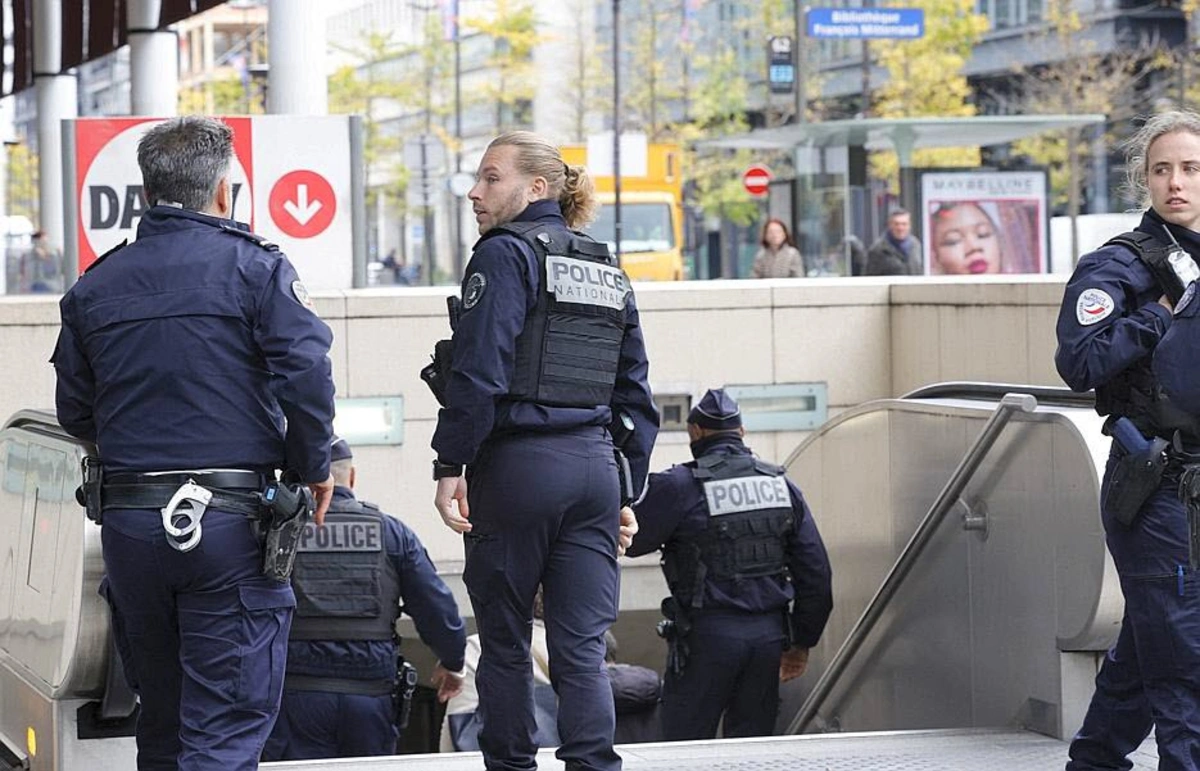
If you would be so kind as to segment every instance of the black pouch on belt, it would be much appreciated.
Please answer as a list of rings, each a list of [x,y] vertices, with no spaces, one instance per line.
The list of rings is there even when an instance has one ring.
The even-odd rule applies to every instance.
[[[81,460],[82,484],[76,491],[77,502],[84,506],[88,518],[97,524],[101,524],[102,518],[102,500],[101,491],[103,483],[103,467],[100,459],[92,456],[86,456]]]

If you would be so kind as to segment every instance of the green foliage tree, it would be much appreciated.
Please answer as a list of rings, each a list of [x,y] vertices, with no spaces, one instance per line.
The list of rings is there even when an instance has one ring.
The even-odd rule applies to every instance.
[[[714,53],[697,57],[697,67],[706,75],[696,86],[692,103],[692,120],[679,127],[679,137],[688,149],[685,165],[694,184],[697,205],[709,216],[715,216],[742,226],[750,225],[759,218],[759,204],[747,195],[741,183],[741,172],[757,158],[749,151],[742,150],[731,152],[695,151],[695,143],[700,140],[743,133],[749,129],[745,113],[748,85],[739,68],[735,53],[730,47],[722,45]]]
[[[1045,13],[1046,25],[1033,36],[1032,44],[1073,52],[1072,56],[1036,69],[1018,70],[1022,100],[1018,110],[1030,114],[1104,114],[1112,122],[1124,123],[1137,112],[1136,97],[1154,71],[1173,66],[1174,60],[1165,47],[1153,42],[1103,55],[1097,54],[1092,43],[1083,37],[1084,23],[1070,0],[1048,0]],[[1066,203],[1068,215],[1074,219],[1081,210],[1082,165],[1092,153],[1084,129],[1073,128],[1058,132],[1041,134],[1015,143],[1014,151],[1049,169],[1051,190],[1056,204]],[[1077,235],[1072,227],[1071,254],[1078,255]]]
[[[529,0],[495,0],[495,13],[490,17],[473,17],[465,20],[464,25],[492,38],[493,50],[488,60],[488,66],[495,75],[483,88],[484,98],[494,104],[494,129],[497,134],[507,128],[531,126],[532,122],[531,106],[535,91],[535,82],[532,55],[535,46],[543,39],[538,30],[533,5]]]
[[[180,90],[178,100],[180,114],[239,115],[258,115],[265,114],[264,95],[260,87],[251,81],[245,84],[239,77],[230,76],[205,82],[201,84]]]
[[[568,0],[571,9],[572,33],[569,43],[573,52],[570,69],[566,76],[564,93],[571,131],[567,141],[580,143],[586,141],[590,115],[603,109],[602,105],[611,105],[611,64],[603,58],[606,54],[610,55],[610,49],[595,38],[593,32],[594,28],[587,13],[594,5],[590,0]]]
[[[37,154],[26,144],[20,143],[6,146],[8,167],[7,189],[6,194],[9,215],[25,215],[34,223],[39,222],[39,160]]]
[[[675,66],[673,51],[677,50],[681,20],[679,0],[645,0],[640,5],[640,12],[630,20],[637,25],[633,31],[631,46],[631,72],[622,99],[622,108],[627,111],[629,122],[626,127],[634,126],[644,131],[652,143],[671,140],[673,119],[668,107],[682,98],[682,70]]]
[[[975,0],[918,0],[902,4],[906,7],[919,7],[925,11],[925,35],[920,39],[880,41],[872,44],[878,61],[888,72],[888,81],[875,91],[871,114],[886,118],[904,118],[924,116],[954,117],[975,115],[976,109],[970,100],[971,90],[962,72],[974,46],[989,26],[986,17],[975,12]],[[979,147],[921,149],[913,153],[912,166],[977,166],[979,162]],[[887,180],[894,190],[898,187],[899,160],[894,152],[872,154],[871,169],[874,176]]]

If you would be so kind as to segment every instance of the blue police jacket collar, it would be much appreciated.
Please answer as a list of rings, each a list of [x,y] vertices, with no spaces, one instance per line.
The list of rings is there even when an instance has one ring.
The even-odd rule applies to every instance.
[[[515,217],[513,221],[528,222],[555,219],[561,221],[565,228],[565,221],[558,200],[540,200],[530,203],[520,214]]]
[[[1200,260],[1200,233],[1188,229],[1178,225],[1167,223],[1154,209],[1150,209],[1145,212],[1142,220],[1136,228],[1137,231],[1149,234],[1165,244],[1170,244],[1170,239],[1164,231],[1165,226],[1175,237],[1183,248],[1194,258]]]
[[[191,210],[165,205],[156,205],[145,212],[142,216],[138,225],[138,236],[151,235],[161,232],[178,228],[180,219],[217,227],[232,227],[249,232],[249,226],[237,221]]]
[[[340,485],[335,485],[333,493],[333,502],[339,502],[356,501],[356,497],[352,489],[348,487]]]
[[[739,454],[750,454],[750,450],[744,443],[743,439],[735,433],[723,433],[706,437],[690,444],[691,450],[695,458],[714,453]]]

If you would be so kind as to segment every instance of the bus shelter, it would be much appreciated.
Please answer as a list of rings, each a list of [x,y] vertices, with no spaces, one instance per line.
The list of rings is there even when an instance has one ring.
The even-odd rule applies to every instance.
[[[889,118],[867,118],[787,125],[701,142],[700,149],[782,151],[791,154],[795,176],[771,181],[767,206],[768,215],[790,223],[808,265],[817,265],[816,275],[850,275],[851,249],[847,234],[857,235],[866,247],[883,231],[887,207],[895,202],[880,189],[873,189],[868,178],[867,152],[891,150],[897,153],[900,167],[899,205],[915,213],[920,210],[919,170],[911,166],[914,149],[946,147],[985,147],[1007,144],[1042,132],[1103,126],[1106,117],[1098,114],[1060,115]],[[913,216],[914,232],[921,238],[921,216]]]

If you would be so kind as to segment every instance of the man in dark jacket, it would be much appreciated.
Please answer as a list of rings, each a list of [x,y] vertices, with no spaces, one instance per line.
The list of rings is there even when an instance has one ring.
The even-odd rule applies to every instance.
[[[141,700],[136,732],[139,771],[254,771],[279,705],[288,632],[295,600],[290,584],[263,575],[264,554],[252,520],[259,515],[258,495],[282,468],[310,487],[317,501],[315,520],[321,522],[333,491],[328,462],[335,394],[328,353],[333,335],[315,314],[303,283],[279,248],[232,220],[233,129],[216,119],[191,116],[156,124],[139,140],[137,155],[149,208],[140,218],[137,241],[100,257],[61,301],[62,326],[53,358],[57,376],[56,413],[64,431],[96,444],[103,467],[103,489],[89,492],[89,506],[103,506],[102,540],[106,577],[100,589],[111,606],[114,638],[128,681]]]
[[[783,469],[756,458],[744,443],[739,405],[721,389],[709,390],[688,416],[688,431],[695,460],[650,476],[645,497],[635,505],[639,529],[627,554],[635,556],[662,549],[664,572],[672,595],[662,603],[667,619],[659,629],[670,646],[663,695],[663,739],[670,740],[712,739],[723,716],[725,737],[772,735],[779,706],[779,683],[804,674],[809,648],[818,642],[832,608],[831,570],[820,534],[799,489],[784,476]]]
[[[894,209],[889,214],[886,232],[875,241],[867,252],[865,275],[923,275],[922,247],[919,240],[911,234],[911,215],[906,209]]]

